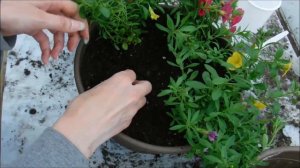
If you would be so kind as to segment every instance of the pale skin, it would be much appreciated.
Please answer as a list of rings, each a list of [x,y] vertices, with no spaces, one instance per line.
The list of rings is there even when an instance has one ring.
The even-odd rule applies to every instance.
[[[151,92],[152,87],[149,81],[140,81],[136,80],[136,75],[134,71],[130,70],[126,70],[113,75],[112,77],[86,92],[80,95],[72,101],[63,116],[54,124],[53,128],[63,135],[79,149],[86,158],[90,157],[99,145],[100,145],[129,126],[132,119],[139,109],[145,105],[146,101],[146,95]],[[50,55],[56,60],[64,45],[64,33],[68,33],[69,37],[67,45],[70,51],[74,51],[81,37],[87,42],[89,39],[89,32],[87,22],[79,17],[77,5],[73,1],[65,0],[60,2],[43,0],[44,1],[27,1],[1,0],[1,34],[5,36],[20,34],[24,33],[33,36],[39,44],[42,52],[42,61],[47,65]],[[48,37],[44,34],[43,29],[47,29],[54,34],[54,48],[50,48]]]

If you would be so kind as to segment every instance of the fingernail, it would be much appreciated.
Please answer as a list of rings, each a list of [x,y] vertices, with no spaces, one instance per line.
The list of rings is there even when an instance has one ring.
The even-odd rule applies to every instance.
[[[85,24],[81,22],[80,23],[80,31],[84,30],[85,28]]]
[[[87,45],[89,41],[89,39],[84,39],[84,44],[86,44]]]
[[[79,31],[81,31],[85,29],[85,24],[82,22],[73,20],[73,25],[72,23],[74,30]]]

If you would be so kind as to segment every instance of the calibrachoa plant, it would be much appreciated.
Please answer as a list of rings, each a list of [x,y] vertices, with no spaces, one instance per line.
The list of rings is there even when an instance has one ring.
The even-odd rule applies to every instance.
[[[141,42],[141,38],[140,37],[143,32],[142,27],[145,26],[145,21],[150,17],[155,20],[158,19],[158,15],[155,14],[152,7],[162,9],[159,5],[159,0],[74,0],[79,4],[81,17],[82,16],[88,19],[92,25],[96,25],[100,27],[100,31],[99,33],[102,38],[111,40],[117,49],[121,48],[127,50],[129,45],[135,45]]]
[[[300,95],[298,84],[294,81],[288,91],[283,92],[280,88],[280,78],[284,78],[292,66],[290,62],[282,58],[283,50],[279,48],[273,59],[263,59],[260,55],[264,48],[263,43],[265,39],[263,30],[255,35],[247,31],[237,28],[237,24],[241,21],[244,13],[243,9],[237,7],[237,0],[182,0],[166,12],[158,5],[162,1],[150,0],[78,0],[82,14],[100,27],[100,35],[104,38],[112,40],[116,47],[121,46],[126,50],[130,46],[141,42],[141,36],[147,19],[157,20],[161,18],[166,18],[166,24],[156,24],[157,28],[167,35],[169,51],[174,54],[174,61],[168,60],[169,65],[179,69],[181,73],[177,76],[171,76],[168,88],[162,91],[158,96],[165,97],[165,105],[172,107],[168,114],[173,120],[170,124],[170,130],[183,133],[191,148],[189,155],[200,157],[205,167],[215,167],[246,168],[261,164],[256,158],[262,151],[271,147],[277,134],[284,125],[278,115],[280,108],[278,98],[289,95]],[[264,81],[266,76],[277,85],[271,87]]]

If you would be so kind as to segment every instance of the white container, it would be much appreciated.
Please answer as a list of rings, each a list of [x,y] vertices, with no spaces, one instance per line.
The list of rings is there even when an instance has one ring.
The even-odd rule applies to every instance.
[[[239,0],[238,3],[238,7],[243,9],[244,11],[244,15],[241,21],[237,26],[241,27],[242,29],[246,29],[254,33],[256,33],[259,28],[261,28],[270,17],[274,11],[275,11],[281,6],[282,2],[282,0]]]

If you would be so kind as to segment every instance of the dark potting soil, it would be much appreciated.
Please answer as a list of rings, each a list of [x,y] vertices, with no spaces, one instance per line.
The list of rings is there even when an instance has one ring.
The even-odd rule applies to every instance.
[[[167,88],[170,77],[175,77],[179,74],[179,70],[167,64],[167,60],[173,60],[174,56],[168,51],[167,44],[167,39],[166,35],[156,28],[154,20],[147,23],[147,32],[142,37],[142,43],[136,46],[132,46],[126,51],[123,50],[117,51],[113,45],[108,41],[99,38],[97,29],[94,29],[89,43],[84,54],[80,68],[81,77],[85,90],[88,90],[114,74],[122,70],[131,69],[136,72],[138,80],[147,80],[151,82],[153,90],[147,97],[147,103],[137,114],[134,118],[130,126],[122,132],[134,138],[155,145],[173,146],[186,145],[187,143],[182,135],[169,130],[171,119],[167,114],[170,110],[170,108],[164,105],[164,98],[156,97],[161,90]],[[161,18],[161,22],[166,23]]]

